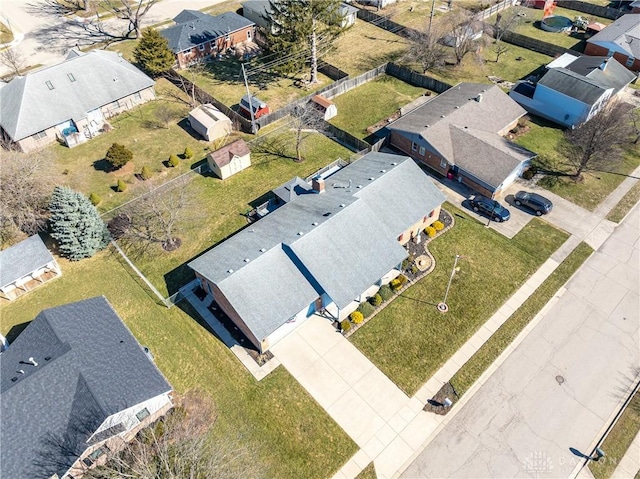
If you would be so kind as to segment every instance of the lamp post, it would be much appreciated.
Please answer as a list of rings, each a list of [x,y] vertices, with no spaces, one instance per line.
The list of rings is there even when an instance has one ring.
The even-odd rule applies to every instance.
[[[437,308],[440,312],[444,313],[448,311],[448,306],[446,302],[454,274],[460,269],[456,267],[458,261],[461,257],[461,255],[456,254],[453,267],[451,273],[446,290],[444,298],[442,302],[438,303]]]

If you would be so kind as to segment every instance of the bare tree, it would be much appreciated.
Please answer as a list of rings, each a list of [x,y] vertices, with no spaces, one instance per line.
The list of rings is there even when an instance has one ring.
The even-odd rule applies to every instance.
[[[429,71],[436,71],[444,66],[447,52],[446,48],[440,40],[440,36],[433,28],[430,32],[411,30],[408,35],[409,47],[403,58],[406,63],[419,63],[424,74]]]
[[[174,109],[169,106],[165,104],[159,104],[155,112],[155,117],[157,121],[157,124],[163,128],[168,129],[169,127],[169,123],[173,121],[177,117],[177,113]]]
[[[576,180],[581,180],[583,172],[609,170],[619,164],[622,158],[624,144],[630,144],[632,135],[630,111],[632,107],[626,103],[613,101],[600,110],[593,118],[572,130],[568,130],[565,134],[565,142],[564,149],[569,165],[576,170],[571,176]]]
[[[638,107],[633,110],[631,116],[633,128],[633,134],[635,137],[633,141],[634,144],[638,144],[640,141],[640,107]]]
[[[11,241],[20,232],[28,235],[32,235],[45,228],[48,215],[48,208],[49,198],[53,189],[50,173],[51,159],[50,155],[46,150],[28,155],[15,151],[6,151],[0,150],[0,186],[0,239],[3,243]]]
[[[523,23],[526,15],[523,8],[518,7],[513,7],[500,12],[496,16],[496,21],[493,27],[493,33],[494,39],[493,50],[496,55],[496,63],[499,62],[499,58],[509,50],[509,44],[503,42],[503,38],[506,33],[512,30],[522,23]]]
[[[291,120],[290,125],[295,134],[294,144],[296,161],[300,162],[304,160],[302,153],[302,146],[304,141],[312,133],[324,130],[325,126],[325,122],[321,113],[312,101],[302,105],[297,105],[293,110],[291,114]]]
[[[475,38],[478,32],[482,31],[481,22],[474,19],[470,12],[461,9],[452,13],[447,19],[447,23],[449,27],[449,34],[445,36],[445,43],[452,47],[456,61],[456,65],[459,65],[467,54],[478,50],[479,44],[478,40]]]
[[[20,76],[25,63],[24,57],[20,53],[15,47],[10,47],[0,52],[0,63],[1,63],[12,70],[14,76]]]

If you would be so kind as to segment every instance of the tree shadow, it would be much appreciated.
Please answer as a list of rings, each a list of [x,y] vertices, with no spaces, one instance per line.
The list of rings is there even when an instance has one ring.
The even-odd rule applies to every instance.
[[[109,173],[115,170],[113,169],[112,165],[104,158],[100,158],[102,159],[95,160],[92,164],[92,165],[96,171],[100,171],[105,173]]]

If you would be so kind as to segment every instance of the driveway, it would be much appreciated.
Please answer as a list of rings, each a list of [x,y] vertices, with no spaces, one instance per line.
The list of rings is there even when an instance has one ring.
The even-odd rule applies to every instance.
[[[433,477],[538,477],[542,478],[575,477],[584,460],[576,454],[589,454],[637,379],[640,356],[639,270],[640,206],[636,205],[633,211],[566,285],[566,291],[527,337],[403,473],[402,477],[412,478]]]

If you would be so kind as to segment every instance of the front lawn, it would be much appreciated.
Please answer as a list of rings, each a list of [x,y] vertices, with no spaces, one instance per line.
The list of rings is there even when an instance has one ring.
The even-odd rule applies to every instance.
[[[11,304],[0,307],[0,331],[5,335],[11,331],[10,339],[43,309],[99,295],[105,295],[139,341],[151,349],[156,363],[179,394],[193,388],[202,390],[215,401],[217,420],[210,433],[220,440],[240,438],[252,452],[246,459],[259,464],[265,478],[325,478],[332,475],[357,451],[357,447],[344,432],[318,405],[285,369],[280,367],[260,382],[256,381],[226,347],[190,315],[191,311],[184,304],[168,309],[155,303],[140,286],[132,272],[121,265],[117,256],[106,250],[90,259],[72,263],[59,259],[63,275]]]
[[[366,128],[394,114],[401,107],[414,100],[425,92],[424,88],[415,87],[388,75],[381,75],[375,79],[343,94],[334,99],[339,114],[329,122],[359,138],[364,138],[369,135]]]
[[[519,144],[539,154],[535,161],[544,169],[553,172],[539,180],[539,185],[586,209],[593,211],[624,179],[631,172],[640,165],[640,156],[636,145],[630,144],[622,162],[611,173],[598,171],[584,174],[584,181],[575,182],[568,176],[573,170],[566,162],[566,158],[562,155],[560,147],[563,139],[563,130],[558,127],[543,120],[534,117],[528,124],[531,130],[514,140]]]
[[[403,390],[410,396],[444,364],[476,331],[539,267],[569,236],[535,217],[512,241],[490,229],[451,205],[446,204],[445,208],[454,214],[456,225],[449,231],[429,244],[429,248],[436,260],[436,269],[405,291],[350,338],[354,344]],[[449,312],[443,315],[435,307],[443,298],[456,253],[462,256],[458,263],[460,270],[454,277],[448,297]]]

